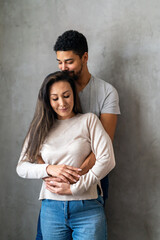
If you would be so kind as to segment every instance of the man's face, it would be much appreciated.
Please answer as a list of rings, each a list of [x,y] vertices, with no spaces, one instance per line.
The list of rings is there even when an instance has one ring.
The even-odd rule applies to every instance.
[[[72,51],[58,51],[56,52],[57,56],[58,66],[61,71],[68,71],[73,76],[77,79],[80,77],[83,69],[83,55],[81,59],[79,56]]]

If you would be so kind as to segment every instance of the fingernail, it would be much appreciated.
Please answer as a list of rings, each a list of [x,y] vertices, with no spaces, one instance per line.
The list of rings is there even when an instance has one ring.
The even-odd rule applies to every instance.
[[[74,182],[76,182],[78,181],[74,179]]]
[[[82,171],[82,169],[78,169],[78,171]]]

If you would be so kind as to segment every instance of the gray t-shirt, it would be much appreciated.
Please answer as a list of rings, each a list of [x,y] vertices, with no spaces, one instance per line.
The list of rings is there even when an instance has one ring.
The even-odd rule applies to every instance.
[[[83,113],[91,112],[96,114],[99,118],[102,113],[120,114],[119,101],[118,93],[117,92],[115,88],[110,84],[100,79],[93,76],[91,76],[91,78],[89,82],[86,86],[79,94],[81,104]]]

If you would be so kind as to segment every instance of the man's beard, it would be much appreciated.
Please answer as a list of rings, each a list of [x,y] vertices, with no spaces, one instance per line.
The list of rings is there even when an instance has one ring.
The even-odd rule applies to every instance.
[[[71,75],[74,79],[76,81],[80,79],[78,78],[80,78],[83,67],[83,64],[81,64],[81,69],[76,73],[73,71],[68,71],[66,70],[62,72],[66,72],[70,74],[68,75]]]

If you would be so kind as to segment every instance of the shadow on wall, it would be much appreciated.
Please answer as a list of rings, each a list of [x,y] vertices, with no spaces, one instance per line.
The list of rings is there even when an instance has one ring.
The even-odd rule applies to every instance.
[[[114,171],[110,173],[110,180],[109,199],[107,203],[107,215],[110,240],[135,239],[139,240],[141,239],[150,240],[159,235],[159,218],[156,212],[155,202],[158,206],[158,200],[160,196],[157,196],[158,183],[159,174],[158,169],[158,156],[153,149],[154,133],[150,123],[146,117],[146,111],[145,113],[141,94],[144,90],[143,88],[139,89],[139,78],[137,78],[139,65],[137,62],[137,57],[126,59],[117,54],[113,55],[114,64],[112,70],[110,73],[111,84],[115,86],[119,94],[120,100],[121,115],[119,116],[117,128],[115,137],[114,146],[116,158],[116,167]],[[143,78],[141,83],[140,86],[143,86]]]

